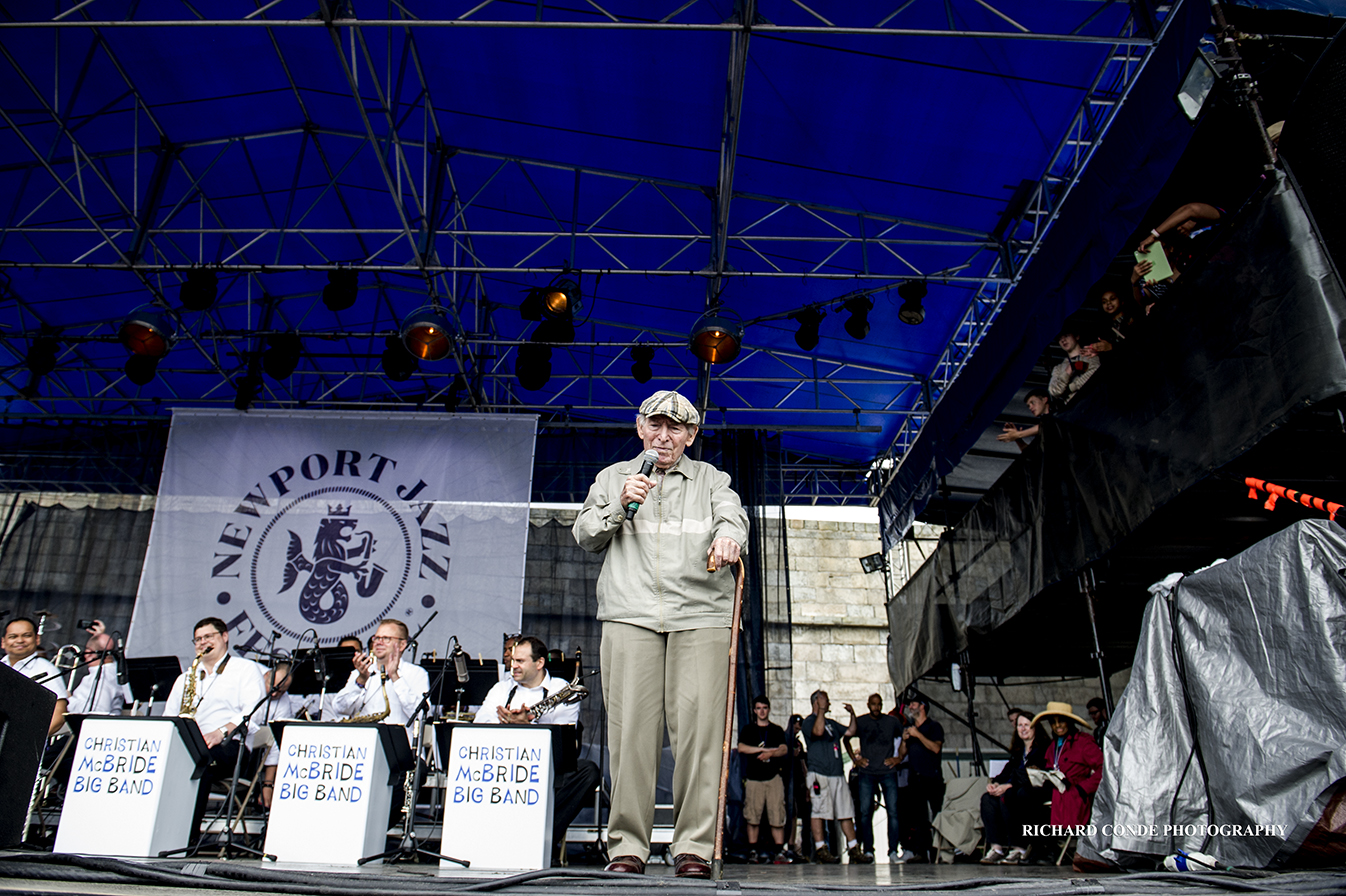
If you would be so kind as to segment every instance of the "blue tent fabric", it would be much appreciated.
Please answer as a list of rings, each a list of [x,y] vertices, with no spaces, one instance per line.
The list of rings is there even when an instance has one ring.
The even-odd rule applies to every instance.
[[[1191,136],[1191,127],[1171,98],[1190,64],[1194,46],[1208,26],[1207,10],[1200,4],[1185,4],[1168,24],[1169,29],[1080,184],[1066,202],[1049,242],[1025,275],[992,330],[938,404],[880,498],[879,508],[885,551],[899,542],[937,487],[939,477],[949,473],[994,418],[1006,406],[1066,316],[1079,307],[1085,295],[1138,225],[1154,194],[1167,179]]]

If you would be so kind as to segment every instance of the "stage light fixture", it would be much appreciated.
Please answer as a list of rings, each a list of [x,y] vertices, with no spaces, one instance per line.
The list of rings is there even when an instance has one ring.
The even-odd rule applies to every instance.
[[[551,360],[552,354],[552,346],[539,342],[531,342],[517,347],[515,366],[515,374],[520,386],[530,391],[538,391],[550,381],[552,370]]]
[[[125,318],[119,328],[119,338],[124,347],[132,354],[155,358],[161,358],[167,354],[176,331],[169,317],[151,305],[144,305],[134,310]]]
[[[462,374],[456,374],[449,388],[446,392],[443,404],[444,410],[448,413],[455,413],[460,405],[462,398],[462,392],[467,388],[467,384]]]
[[[922,299],[929,293],[925,281],[919,280],[907,280],[897,287],[897,292],[904,301],[898,313],[899,319],[904,323],[911,325],[919,325],[925,320],[925,312],[922,306]]]
[[[655,352],[652,347],[641,345],[631,347],[632,364],[630,369],[633,377],[638,383],[644,384],[652,378],[652,370],[651,363]]]
[[[54,338],[44,336],[36,339],[32,342],[25,358],[25,364],[36,378],[49,374],[56,367],[59,344]]]
[[[261,377],[255,374],[246,374],[235,381],[236,389],[234,404],[235,409],[239,411],[246,411],[253,404],[260,393],[262,384]]]
[[[885,566],[885,555],[881,552],[857,558],[865,574],[871,574],[883,570]]]
[[[821,309],[810,307],[795,313],[789,317],[800,325],[794,337],[796,343],[803,351],[810,351],[817,347],[819,340],[819,325],[826,315]]]
[[[417,360],[409,353],[398,335],[388,335],[385,340],[385,348],[381,360],[381,367],[387,377],[395,382],[403,382],[409,379],[416,371],[418,367]]]
[[[1201,51],[1197,51],[1187,73],[1175,97],[1176,101],[1184,115],[1190,122],[1195,123],[1200,117],[1205,105],[1219,78],[1215,60]]]
[[[350,308],[355,302],[358,296],[358,271],[348,269],[328,270],[328,284],[323,290],[322,299],[327,308],[336,313]]]
[[[453,330],[452,325],[441,309],[433,305],[425,305],[412,312],[403,319],[400,332],[402,343],[414,357],[427,361],[439,361],[450,355],[453,345]]]
[[[572,321],[568,318],[543,320],[534,331],[530,339],[535,342],[558,344],[568,344],[574,342],[575,332]]]
[[[194,269],[187,272],[185,281],[181,285],[179,295],[182,306],[188,310],[198,312],[206,311],[213,306],[218,294],[217,274],[213,271],[204,269]]]
[[[159,358],[150,356],[133,354],[128,359],[124,367],[124,372],[127,378],[134,384],[138,386],[146,386],[155,379]]]
[[[553,320],[558,320],[564,318],[571,318],[580,309],[580,294],[578,285],[574,281],[563,277],[541,291],[542,312],[545,316]]]
[[[742,346],[743,326],[739,321],[727,316],[732,313],[721,309],[710,311],[703,315],[693,327],[689,336],[689,348],[698,359],[710,364],[726,363],[733,360],[738,354]]]
[[[870,325],[868,319],[869,312],[873,307],[873,301],[867,296],[861,295],[852,297],[843,303],[843,307],[850,315],[844,326],[847,333],[857,340],[864,340],[870,331]]]
[[[266,340],[269,347],[262,354],[262,370],[273,379],[279,381],[286,379],[292,375],[298,365],[302,351],[302,344],[299,336],[293,332],[268,335]]]

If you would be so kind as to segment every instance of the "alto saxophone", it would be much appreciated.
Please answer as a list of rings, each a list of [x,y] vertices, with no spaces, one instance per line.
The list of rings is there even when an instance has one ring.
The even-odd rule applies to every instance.
[[[343,723],[360,723],[379,722],[389,716],[391,709],[386,687],[386,678],[381,674],[377,664],[377,657],[371,655],[371,672],[379,677],[381,692],[383,697],[384,707],[380,712],[354,716],[339,721]]]
[[[185,718],[194,718],[200,701],[197,696],[197,686],[199,678],[199,669],[206,651],[199,651],[189,668],[180,704],[179,716]]]

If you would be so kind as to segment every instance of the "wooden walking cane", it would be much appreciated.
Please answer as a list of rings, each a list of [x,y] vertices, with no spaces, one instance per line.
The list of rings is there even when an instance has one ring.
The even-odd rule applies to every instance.
[[[723,875],[723,841],[726,807],[730,752],[736,694],[736,670],[745,570],[741,559],[734,562],[737,574],[731,621],[731,633],[728,668],[728,688],[725,711],[725,722],[716,816],[714,851],[712,861],[712,879],[721,880]],[[708,564],[708,571],[715,571],[712,560]]]

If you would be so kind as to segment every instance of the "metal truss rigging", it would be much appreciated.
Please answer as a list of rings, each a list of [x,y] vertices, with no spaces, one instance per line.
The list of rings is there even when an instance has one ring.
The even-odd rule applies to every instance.
[[[1074,29],[1044,30],[1018,20],[994,0],[904,0],[871,22],[845,4],[824,14],[803,2],[772,4],[741,0],[729,22],[695,0],[644,3],[638,19],[594,2],[585,7],[526,6],[487,2],[385,3],[377,7],[344,2],[276,0],[237,17],[200,17],[191,5],[132,5],[126,19],[101,18],[97,4],[77,3],[42,20],[0,22],[0,50],[12,96],[0,102],[0,123],[22,152],[0,160],[0,176],[19,187],[0,221],[0,275],[52,271],[89,286],[74,314],[56,298],[3,286],[0,380],[13,394],[7,414],[54,419],[157,413],[161,404],[238,405],[246,381],[258,384],[253,405],[322,408],[443,407],[447,410],[539,413],[557,426],[603,426],[638,403],[647,387],[629,368],[632,347],[650,347],[661,387],[695,391],[712,426],[837,434],[896,432],[881,457],[898,460],[994,321],[1097,147],[1157,38],[1148,23],[1128,20],[1119,33],[1095,34],[1090,23],[1110,2],[1059,4],[1079,10]],[[992,232],[904,213],[742,187],[739,141],[751,42],[829,36],[877,42],[895,38],[1032,40],[1049,51],[1101,45],[1111,49],[1041,177]],[[470,144],[444,122],[457,113],[428,69],[422,42],[453,28],[721,35],[728,46],[723,119],[712,184],[642,170]],[[701,366],[686,350],[686,325],[747,283],[808,287],[807,305],[834,307],[856,292],[874,293],[912,279],[939,285],[962,314],[931,374],[898,346],[882,359],[781,349],[780,329],[748,329],[742,354],[723,368]],[[146,91],[109,36],[171,28],[257,29],[285,80],[270,87],[286,99],[265,123],[186,129]],[[514,368],[537,328],[518,314],[524,291],[564,272],[581,280],[586,300],[573,343],[553,345],[551,383],[544,393],[521,389]],[[458,330],[450,359],[395,379],[379,362],[407,309],[426,302],[443,309]],[[177,326],[177,343],[148,389],[128,381],[116,332],[125,311],[145,301],[159,307]],[[868,501],[863,465],[806,453],[785,471],[799,501]],[[55,52],[44,70],[14,46],[34,29],[92,38],[78,66]],[[207,312],[187,312],[173,298],[188,272],[205,268],[219,277],[220,298]],[[303,361],[292,376],[278,381],[260,374],[270,336],[299,335]],[[361,303],[330,313],[321,300],[326,271],[359,271]],[[290,36],[326,31],[325,79],[315,87]],[[30,372],[23,361],[35,339],[59,338],[58,364],[49,374]],[[77,103],[100,74],[116,85],[95,110]],[[903,26],[933,5],[949,11],[939,28]],[[691,283],[706,303],[674,308],[668,297]],[[201,96],[202,110],[224,99]]]

